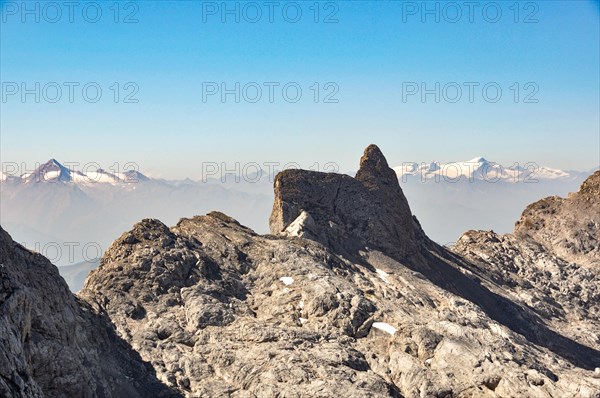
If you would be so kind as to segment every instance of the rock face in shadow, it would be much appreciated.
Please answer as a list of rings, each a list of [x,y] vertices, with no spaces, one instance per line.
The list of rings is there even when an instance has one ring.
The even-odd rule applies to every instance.
[[[570,262],[545,247],[554,244],[535,240],[533,232],[502,237],[490,232],[468,232],[452,251],[429,240],[412,214],[392,170],[377,147],[368,146],[355,177],[298,170],[285,171],[277,176],[270,235],[259,235],[218,211],[182,220],[171,228],[152,218],[140,221],[111,245],[75,300],[47,261],[16,246],[5,254],[13,264],[45,264],[37,275],[22,274],[23,269],[12,264],[4,279],[15,282],[2,292],[24,291],[31,308],[40,308],[35,317],[0,295],[0,325],[11,338],[0,360],[0,388],[27,396],[160,396],[174,390],[187,397],[447,397],[521,397],[600,398],[600,344],[597,295],[598,267],[593,267],[593,251],[576,250],[589,264]],[[105,356],[98,354],[88,330],[102,347],[112,347]],[[592,205],[572,212],[584,217],[597,208]],[[593,181],[582,191],[594,193],[598,186]],[[552,224],[552,215],[544,215],[544,229]],[[141,360],[152,366],[140,371]],[[21,369],[17,379],[8,370]],[[54,348],[58,341],[65,348],[61,351]],[[80,371],[73,374],[71,363]]]
[[[72,295],[57,269],[45,257],[29,251],[13,241],[5,231],[0,228],[0,396],[5,397],[170,397],[179,395],[158,382],[151,367],[141,361],[138,354],[116,335],[111,324],[106,317]]]
[[[85,284],[80,297],[107,312],[121,337],[153,365],[160,380],[189,397],[206,396],[255,397],[288,396],[403,397],[598,397],[600,382],[593,369],[600,360],[600,341],[582,341],[553,327],[551,316],[532,307],[512,289],[509,281],[429,240],[410,211],[395,176],[377,147],[367,147],[356,177],[297,170],[283,171],[275,180],[275,203],[270,221],[272,235],[260,236],[220,212],[183,220],[171,229],[157,220],[144,220],[116,240]]]
[[[389,167],[385,158],[377,146],[371,145],[365,151],[360,161],[360,168],[355,177],[331,173],[312,172],[303,170],[286,170],[277,175],[274,183],[275,191],[275,199],[270,222],[271,233],[309,237],[340,253],[359,250],[365,246],[378,249],[400,259],[407,259],[416,254],[424,234],[411,213],[408,203],[401,190],[395,172]],[[299,217],[305,218],[308,214],[313,225],[301,225],[301,234],[293,228],[286,231]]]
[[[335,252],[356,262],[363,261],[363,252],[379,251],[397,261],[402,265],[422,274],[434,284],[477,305],[492,319],[525,336],[534,343],[543,345],[577,365],[593,369],[600,360],[600,352],[556,333],[545,326],[538,313],[513,301],[511,295],[492,284],[485,283],[489,276],[458,256],[428,239],[411,213],[393,170],[389,168],[380,150],[372,144],[365,151],[355,178],[340,175],[292,170],[280,173],[275,180],[275,202],[270,221],[271,233],[287,236],[299,236],[321,242]]]
[[[600,172],[596,172],[585,180],[578,192],[570,194],[568,198],[552,197],[545,198],[528,206],[516,224],[514,234],[499,235],[491,231],[470,231],[464,234],[453,248],[454,252],[469,260],[478,270],[496,283],[510,289],[513,294],[521,298],[525,305],[537,314],[562,335],[588,347],[597,347],[600,342],[600,252]]]

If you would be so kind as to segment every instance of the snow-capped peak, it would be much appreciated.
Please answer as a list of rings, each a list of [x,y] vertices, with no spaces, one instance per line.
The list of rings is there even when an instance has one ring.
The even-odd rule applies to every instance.
[[[2,182],[12,179],[24,182],[56,182],[80,184],[106,183],[111,184],[134,183],[147,181],[151,179],[140,172],[136,170],[112,173],[101,168],[92,171],[88,168],[83,172],[67,168],[55,159],[54,158],[39,166],[32,172],[23,174],[17,177],[8,175],[4,173],[0,176]]]
[[[479,180],[483,180],[491,182],[503,181],[510,182],[522,182],[526,181],[531,182],[540,179],[546,180],[572,178],[578,172],[570,172],[544,167],[539,167],[531,163],[527,163],[526,167],[517,164],[506,167],[496,162],[490,161],[482,156],[480,156],[467,161],[446,163],[432,162],[424,162],[420,163],[408,162],[393,168],[397,175],[404,181],[418,178],[422,181],[427,181],[433,179],[440,181],[455,182],[460,179],[466,179],[470,181]]]
[[[488,160],[481,156],[480,156],[465,162],[463,163],[489,163]]]
[[[117,174],[125,181],[128,182],[134,182],[147,181],[150,179],[149,178],[140,172],[136,170],[130,170],[125,172]]]
[[[38,167],[31,173],[24,176],[25,181],[29,182],[30,181],[40,182],[43,181],[53,181],[68,182],[72,181],[72,174],[70,170],[53,158]]]

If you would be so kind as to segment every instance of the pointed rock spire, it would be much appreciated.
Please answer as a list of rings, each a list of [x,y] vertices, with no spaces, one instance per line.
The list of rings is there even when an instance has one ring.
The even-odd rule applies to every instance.
[[[270,221],[270,229],[273,234],[286,234],[286,230],[304,213],[311,215],[310,239],[317,240],[337,252],[345,255],[355,253],[365,246],[376,248],[395,258],[405,258],[416,253],[420,238],[424,234],[414,220],[395,173],[389,166],[384,156],[377,146],[371,144],[365,151],[355,178],[345,175],[299,170],[285,170],[277,175],[275,181],[275,199]]]
[[[390,168],[385,157],[379,148],[375,145],[371,143],[365,150],[360,160],[360,167],[354,179],[361,181],[369,190],[391,188],[396,192],[400,191],[400,189],[396,173]]]

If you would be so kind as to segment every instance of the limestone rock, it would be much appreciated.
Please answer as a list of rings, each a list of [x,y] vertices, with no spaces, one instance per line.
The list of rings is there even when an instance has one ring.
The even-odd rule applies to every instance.
[[[316,240],[340,253],[353,254],[365,245],[372,248],[378,248],[399,258],[408,258],[417,253],[419,244],[418,239],[424,235],[413,217],[406,199],[400,188],[395,172],[390,168],[378,147],[371,145],[365,151],[355,178],[345,175],[297,170],[286,170],[277,175],[274,183],[275,191],[275,200],[270,220],[271,234],[281,234],[304,212],[308,212],[313,220],[313,231]]]
[[[522,238],[530,238],[544,246],[545,251],[555,254],[566,260],[581,263],[600,263],[600,171],[597,171],[583,182],[579,192],[572,194],[567,198],[551,197],[543,199],[528,206],[515,226],[515,234]]]
[[[520,219],[516,224],[514,234],[499,235],[489,231],[469,231],[459,239],[453,250],[473,263],[481,273],[510,291],[513,296],[532,309],[563,335],[596,350],[600,349],[600,248],[600,172],[596,172],[585,181],[578,192],[566,198],[552,197],[543,199],[527,207]]]
[[[175,391],[186,397],[515,397],[600,398],[600,343],[598,315],[598,269],[590,239],[598,237],[592,228],[576,242],[573,234],[589,219],[596,220],[598,185],[594,176],[573,199],[552,200],[552,206],[526,212],[534,228],[524,221],[516,234],[501,236],[491,232],[468,231],[451,251],[429,240],[412,214],[396,178],[377,146],[367,147],[355,177],[290,169],[279,174],[275,181],[275,201],[270,221],[272,234],[261,236],[220,212],[184,219],[171,228],[154,219],[142,220],[113,243],[75,300],[49,262],[18,247],[8,263],[21,265],[1,274],[0,309],[0,338],[10,336],[0,358],[0,392],[22,396],[158,396]],[[558,246],[549,238],[559,231],[571,244]],[[22,274],[24,268],[45,263],[38,275]],[[109,350],[100,355],[96,343]],[[131,388],[131,394],[117,388]]]
[[[154,366],[161,381],[189,396],[231,396],[238,397],[305,396],[504,397],[543,396],[560,397],[594,397],[600,386],[593,369],[600,360],[598,346],[554,326],[552,315],[564,320],[566,315],[548,301],[543,311],[529,306],[525,298],[516,295],[515,282],[503,273],[497,275],[429,240],[412,215],[396,179],[380,151],[373,145],[366,150],[356,177],[289,169],[277,176],[275,183],[275,202],[271,220],[272,235],[260,236],[220,212],[183,220],[170,229],[156,220],[144,220],[117,240],[106,253],[99,268],[90,275],[81,294],[84,299],[106,310],[121,336]],[[492,233],[484,238],[491,242],[502,241]]]
[[[107,252],[100,266],[89,278],[82,292],[84,298],[105,307],[123,338],[131,342],[144,359],[153,363],[161,380],[189,396],[273,396],[284,391],[290,396],[330,396],[339,395],[355,397],[400,396],[394,385],[372,371],[364,355],[353,347],[354,337],[377,307],[341,275],[354,274],[354,266],[340,260],[316,243],[296,238],[288,240],[259,236],[221,213],[212,213],[206,216],[183,219],[171,230],[156,220],[144,220],[116,241]]]
[[[0,228],[0,397],[146,397],[151,395],[158,397],[174,397],[179,395],[176,391],[168,389],[157,380],[151,367],[140,359],[138,354],[117,336],[111,324],[103,313],[97,312],[86,303],[79,300],[72,294],[56,268],[45,258],[39,254],[31,252],[13,241],[5,231]]]

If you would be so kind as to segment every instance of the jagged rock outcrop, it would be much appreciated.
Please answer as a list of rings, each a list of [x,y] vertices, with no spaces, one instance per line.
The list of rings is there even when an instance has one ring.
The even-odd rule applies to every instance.
[[[0,396],[23,397],[415,397],[515,397],[600,398],[600,305],[598,248],[600,173],[593,174],[569,199],[549,198],[527,207],[513,234],[503,235],[482,231],[468,231],[450,251],[428,239],[411,211],[394,174],[376,145],[366,148],[356,177],[296,170],[282,172],[275,180],[275,201],[270,221],[272,234],[261,236],[220,212],[184,219],[171,229],[157,220],[142,220],[112,244],[78,296],[73,296],[50,261],[17,244],[0,228]]]
[[[177,397],[179,393],[164,386],[156,379],[152,367],[142,361],[137,354],[121,339],[117,336],[105,315],[96,312],[86,303],[79,300],[72,294],[56,268],[44,256],[29,251],[12,240],[8,234],[0,227],[0,397],[9,397]]]
[[[556,255],[566,260],[583,264],[600,264],[600,170],[596,172],[582,183],[580,190],[567,198],[553,197],[546,198],[532,204],[526,208],[515,227],[515,234],[521,239],[529,238],[543,245],[545,251]]]
[[[275,191],[275,199],[270,222],[271,233],[278,234],[294,230],[294,223],[298,224],[303,218],[308,218],[313,225],[303,225],[305,237],[309,237],[340,253],[362,249],[366,245],[380,250],[401,259],[409,258],[418,252],[419,241],[424,235],[417,221],[413,218],[407,201],[400,188],[396,174],[388,165],[386,160],[377,146],[371,145],[365,151],[360,161],[360,168],[355,177],[332,173],[313,172],[304,170],[286,170],[277,175],[274,183]]]
[[[107,252],[100,266],[89,278],[82,292],[83,297],[102,306],[109,313],[119,332],[147,360],[153,363],[161,379],[191,396],[272,396],[285,392],[286,396],[399,396],[393,384],[371,370],[364,355],[352,347],[353,335],[368,333],[368,320],[376,309],[372,302],[362,296],[361,291],[339,275],[351,276],[356,271],[351,264],[344,263],[318,244],[298,239],[288,240],[258,236],[220,212],[182,220],[172,229],[155,220],[144,220],[116,241]],[[312,327],[302,327],[309,321]]]
[[[302,237],[318,241],[354,262],[372,266],[362,253],[378,253],[390,257],[401,265],[420,273],[437,286],[477,305],[492,319],[525,336],[535,344],[550,347],[561,355],[568,358],[579,366],[594,367],[600,360],[600,355],[598,351],[564,338],[545,326],[539,313],[515,300],[513,295],[495,282],[487,283],[490,276],[485,272],[480,272],[476,266],[428,239],[411,213],[398,182],[379,149],[372,144],[365,150],[356,179],[346,176],[293,170],[280,173],[275,180],[275,202],[271,219],[271,230],[273,234],[294,235],[294,231],[300,231]]]
[[[541,316],[549,324],[563,335],[587,346],[600,350],[600,172],[596,172],[585,181],[577,193],[570,194],[568,198],[552,197],[543,199],[528,206],[517,223],[513,234],[500,235],[490,231],[470,231],[464,234],[453,248],[455,252],[466,258],[493,281],[510,289],[511,294]]]
[[[80,298],[107,312],[119,335],[153,365],[160,380],[189,397],[315,397],[384,397],[600,397],[600,379],[594,369],[600,365],[599,344],[556,329],[552,316],[566,322],[563,312],[540,311],[520,296],[504,272],[490,273],[488,264],[469,260],[430,241],[412,215],[395,177],[377,146],[368,147],[356,177],[296,170],[285,171],[275,178],[275,202],[271,221],[272,235],[260,236],[220,212],[183,220],[171,229],[156,220],[144,220],[115,241],[86,282]],[[598,322],[588,322],[598,330]]]

